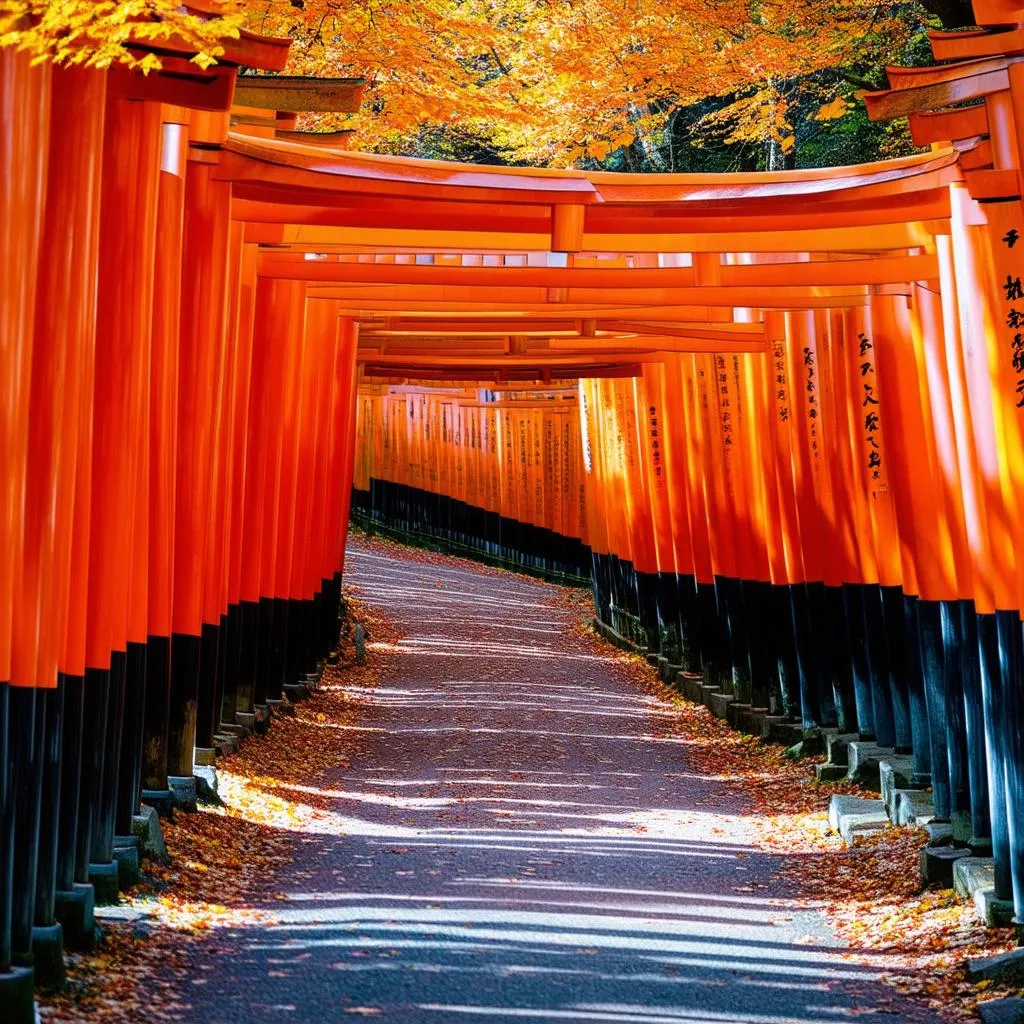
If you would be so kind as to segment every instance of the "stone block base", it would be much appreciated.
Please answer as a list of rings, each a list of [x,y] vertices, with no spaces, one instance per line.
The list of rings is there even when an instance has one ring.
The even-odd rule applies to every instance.
[[[830,798],[828,817],[829,824],[833,831],[838,832],[848,846],[854,846],[859,834],[882,830],[890,824],[882,800],[873,800],[849,796],[836,796]]]
[[[175,802],[175,795],[170,788],[163,790],[142,790],[142,804],[155,809],[159,816],[172,821]]]
[[[194,813],[197,808],[197,792],[195,778],[190,775],[185,777],[173,776],[168,778],[168,785],[174,795],[175,807],[187,813]]]
[[[883,761],[892,761],[896,755],[892,748],[882,747],[872,742],[855,741],[848,744],[847,750],[848,764],[848,777],[877,792],[881,792],[880,767]]]
[[[140,808],[140,813],[132,818],[133,834],[138,838],[142,854],[152,860],[162,863],[169,861],[168,853],[161,829],[158,815],[153,807],[143,803]]]
[[[141,858],[139,841],[137,837],[133,836],[114,836],[114,860],[118,868],[118,882],[119,890],[123,892],[133,887],[138,883],[140,876],[140,862]]]
[[[989,1000],[978,1004],[977,1011],[984,1024],[1024,1024],[1024,998],[1018,997],[1008,997],[999,999]]]
[[[95,899],[92,885],[84,884],[75,884],[71,890],[56,892],[55,915],[62,927],[64,947],[78,951],[88,951],[94,948],[97,939],[94,913]]]
[[[994,861],[990,858],[967,856],[957,861],[954,867],[953,886],[957,893],[973,901],[980,920],[990,927],[1009,927],[1013,922],[1014,913],[1012,901],[999,899],[995,894],[995,880]]]
[[[953,873],[955,862],[969,856],[969,850],[946,845],[937,847],[927,846],[922,849],[920,855],[920,869],[922,881],[927,884],[936,884],[946,888],[953,888]]]

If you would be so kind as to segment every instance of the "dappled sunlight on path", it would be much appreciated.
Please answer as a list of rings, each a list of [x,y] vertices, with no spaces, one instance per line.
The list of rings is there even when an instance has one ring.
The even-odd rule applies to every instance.
[[[305,723],[352,744],[347,760],[305,779],[261,777],[258,786],[301,810],[280,826],[298,840],[297,858],[278,883],[285,896],[264,926],[228,928],[212,982],[188,993],[183,1020],[305,1022],[364,1016],[397,1022],[490,1021],[600,1021],[645,1024],[804,1024],[844,1020],[937,1022],[931,1012],[905,1004],[877,976],[893,967],[881,955],[845,949],[826,926],[820,907],[776,880],[782,852],[765,850],[750,803],[726,780],[734,770],[695,756],[700,737],[671,727],[678,712],[672,700],[637,682],[643,669],[578,629],[581,608],[555,587],[454,563],[389,553],[378,546],[356,542],[349,554],[346,584],[365,608],[387,614],[390,635],[367,637],[375,683],[348,683],[346,720]]]

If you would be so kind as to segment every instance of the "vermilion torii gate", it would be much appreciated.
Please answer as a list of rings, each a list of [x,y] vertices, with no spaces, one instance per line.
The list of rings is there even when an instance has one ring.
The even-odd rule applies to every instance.
[[[315,678],[335,644],[349,494],[377,521],[431,532],[532,568],[592,574],[598,615],[606,624],[715,681],[738,700],[812,727],[836,725],[913,756],[914,781],[931,784],[937,812],[976,855],[994,854],[997,896],[1024,914],[1021,664],[1024,566],[1014,542],[1024,491],[1024,213],[1021,202],[1023,8],[978,0],[979,31],[935,37],[936,68],[891,71],[892,90],[866,100],[876,116],[907,116],[926,154],[864,167],[731,176],[638,176],[456,165],[358,154],[295,132],[295,110],[355,108],[361,83],[237,77],[238,65],[280,71],[288,44],[244,35],[205,73],[171,50],[159,75],[35,68],[14,52],[0,51],[0,388],[0,744],[0,983],[31,998],[31,962],[52,981],[61,943],[91,942],[91,901],[115,889],[140,801],[195,803],[193,770]]]

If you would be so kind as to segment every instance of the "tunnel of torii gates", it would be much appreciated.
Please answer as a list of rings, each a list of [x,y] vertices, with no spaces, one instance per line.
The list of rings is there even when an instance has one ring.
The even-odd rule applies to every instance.
[[[139,804],[195,803],[195,764],[208,764],[225,735],[267,726],[269,710],[314,678],[336,647],[349,502],[377,524],[445,539],[524,568],[592,579],[597,614],[606,625],[755,705],[812,727],[836,726],[913,755],[917,781],[932,785],[937,815],[953,822],[956,840],[995,857],[997,891],[1024,921],[1024,555],[1018,550],[1024,491],[1024,8],[1012,0],[975,0],[980,30],[934,35],[935,67],[889,70],[890,89],[865,98],[873,118],[908,117],[922,155],[859,167],[760,174],[643,176],[458,165],[346,152],[344,135],[310,136],[295,130],[297,112],[357,109],[362,82],[238,75],[239,66],[280,72],[289,42],[243,34],[207,72],[166,39],[161,73],[53,69],[0,51],[0,812],[0,977],[29,977],[58,946],[92,942],[92,903],[115,887]]]

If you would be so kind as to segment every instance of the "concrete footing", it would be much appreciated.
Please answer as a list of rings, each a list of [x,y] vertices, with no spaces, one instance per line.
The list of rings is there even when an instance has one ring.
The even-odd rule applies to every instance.
[[[118,882],[119,890],[123,892],[133,887],[138,883],[140,876],[140,865],[141,857],[139,839],[134,834],[130,836],[114,836],[114,860],[118,867]]]
[[[33,968],[14,967],[8,972],[0,974],[0,1004],[3,1008],[3,1019],[6,1024],[35,1024],[36,1016],[34,1001],[35,982]]]
[[[967,977],[972,982],[991,981],[998,984],[1017,985],[1024,985],[1024,948],[1020,948],[1004,954],[969,960],[967,966]]]
[[[206,766],[212,766],[215,762],[217,754],[216,747],[204,748],[206,747],[195,747],[193,760],[195,765]]]
[[[293,703],[297,703],[304,700],[308,697],[308,691],[305,683],[296,683],[292,684],[285,684],[283,690],[287,698]]]
[[[913,774],[912,762],[910,758],[894,756],[886,758],[880,761],[878,766],[879,778],[879,791],[891,819],[895,821],[897,807],[898,793],[915,789],[912,782]]]
[[[836,795],[830,798],[828,817],[829,824],[833,831],[838,832],[847,846],[855,846],[858,839],[869,833],[880,831],[889,826],[889,819],[882,801],[849,796]]]
[[[90,863],[88,867],[89,884],[93,887],[95,906],[112,905],[118,903],[119,883],[119,869],[116,860],[106,863]]]
[[[788,748],[803,739],[803,727],[800,723],[783,716],[766,716],[762,732],[762,738],[772,743],[780,744]]]
[[[953,877],[954,867],[957,861],[969,856],[968,850],[950,845],[936,846],[925,846],[920,853],[920,869],[922,881],[927,884],[935,884],[945,888],[953,888]]]
[[[140,849],[143,856],[160,863],[165,863],[169,858],[158,816],[155,808],[143,803],[140,808],[140,813],[134,816],[132,821],[133,833],[139,840]]]
[[[701,677],[693,674],[680,671],[676,676],[675,685],[686,699],[695,703],[700,703],[701,693]]]
[[[848,770],[847,777],[858,782],[877,792],[881,792],[880,766],[883,761],[893,761],[897,756],[894,749],[880,746],[876,743],[857,740],[849,743],[847,747]]]
[[[211,766],[198,766],[194,767],[194,779],[196,784],[197,800],[207,803],[220,804],[219,792],[219,782],[216,769]]]
[[[891,818],[894,824],[902,826],[923,826],[932,822],[935,816],[935,809],[930,796],[926,793],[915,790],[897,790],[891,814]]]
[[[956,862],[953,872],[953,886],[960,895],[973,900],[979,918],[989,927],[1008,927],[1013,923],[1014,911],[1012,900],[998,899],[995,894],[995,880],[994,861],[990,858],[966,856]]]
[[[255,730],[257,716],[255,712],[236,712],[235,718],[238,725],[250,732]]]
[[[195,778],[191,775],[186,777],[172,776],[168,778],[168,785],[174,795],[175,807],[187,813],[194,813],[197,808],[197,793]]]
[[[237,752],[240,745],[240,738],[238,735],[226,733],[215,734],[215,751],[217,757],[224,757]]]
[[[839,765],[826,762],[815,764],[815,776],[817,781],[821,783],[825,783],[838,782],[846,779],[847,768],[845,765]]]
[[[999,999],[989,1000],[978,1004],[977,1011],[983,1024],[1024,1024],[1024,998],[1018,997],[1008,997]]]
[[[170,788],[163,790],[142,790],[142,804],[156,810],[159,816],[172,821],[175,802],[175,795]]]
[[[721,720],[726,720],[729,705],[737,699],[733,695],[720,692],[710,693],[710,709],[715,717]]]
[[[55,915],[62,927],[64,947],[78,951],[90,951],[96,944],[96,930],[94,913],[95,901],[93,886],[89,884],[75,884],[71,890],[56,892]]]

